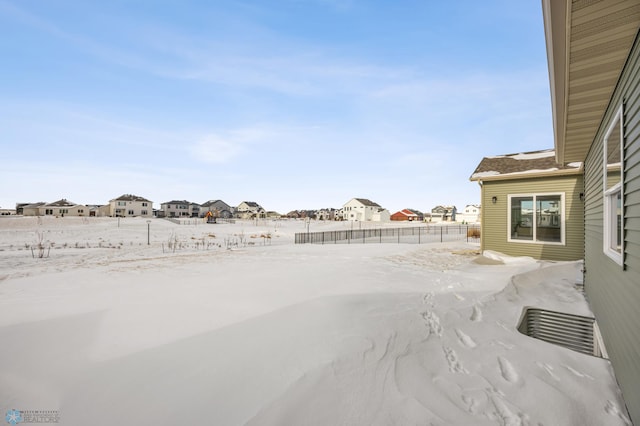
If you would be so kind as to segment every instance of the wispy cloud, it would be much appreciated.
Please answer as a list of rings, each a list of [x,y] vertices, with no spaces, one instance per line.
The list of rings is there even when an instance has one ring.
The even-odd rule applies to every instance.
[[[190,153],[194,159],[201,162],[215,164],[228,162],[243,153],[245,149],[244,145],[245,141],[241,140],[233,140],[228,138],[224,138],[214,134],[210,134],[195,142],[190,148]]]

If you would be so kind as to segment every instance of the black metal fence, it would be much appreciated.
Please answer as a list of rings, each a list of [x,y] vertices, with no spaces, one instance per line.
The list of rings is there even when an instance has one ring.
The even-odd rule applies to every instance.
[[[302,244],[308,243],[315,244],[387,243],[411,243],[416,244],[457,241],[480,242],[480,225],[459,225],[447,225],[392,228],[359,229],[317,232],[295,234],[295,244]]]

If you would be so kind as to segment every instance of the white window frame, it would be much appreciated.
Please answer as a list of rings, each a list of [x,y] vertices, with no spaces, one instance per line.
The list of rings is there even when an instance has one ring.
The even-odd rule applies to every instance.
[[[544,245],[553,245],[562,246],[566,245],[566,231],[565,220],[566,222],[565,196],[565,192],[551,192],[547,193],[534,193],[508,194],[507,226],[506,230],[507,234],[507,241],[511,243],[518,243]],[[561,239],[559,242],[547,241],[537,241],[537,229],[538,227],[535,220],[537,211],[536,210],[536,204],[537,197],[542,197],[544,196],[560,196],[560,213],[561,217],[560,226],[560,235]],[[534,219],[532,226],[532,240],[514,239],[512,238],[511,225],[512,198],[521,198],[524,197],[529,197],[533,198],[533,210],[532,215]]]
[[[624,175],[624,158],[623,154],[624,144],[623,106],[620,106],[606,132],[603,141],[603,250],[605,254],[619,265],[623,267],[624,241],[624,193],[623,189]],[[617,124],[619,127],[620,140],[618,141],[620,149],[620,182],[607,190],[607,173],[608,167],[607,158],[609,137],[613,132]],[[617,236],[617,196],[619,192],[621,201],[620,211],[621,218],[620,237],[620,252],[612,248],[614,240]]]

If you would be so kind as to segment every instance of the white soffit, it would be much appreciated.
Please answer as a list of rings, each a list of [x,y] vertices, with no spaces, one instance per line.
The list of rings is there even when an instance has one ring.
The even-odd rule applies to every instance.
[[[543,0],[543,8],[550,74],[554,119],[555,145],[558,163],[583,161],[602,119],[640,26],[640,0]]]

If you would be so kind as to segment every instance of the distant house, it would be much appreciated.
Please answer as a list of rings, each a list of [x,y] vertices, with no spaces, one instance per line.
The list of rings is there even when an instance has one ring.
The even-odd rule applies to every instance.
[[[31,204],[21,205],[22,214],[26,216],[54,216],[58,217],[71,216],[89,216],[89,208],[83,205],[76,204],[65,199],[63,199],[49,203],[43,203],[43,202]]]
[[[145,198],[131,194],[124,194],[119,197],[113,199],[106,205],[99,208],[99,216],[124,217],[133,217],[137,216],[144,217],[153,217],[153,211],[152,202]]]
[[[183,218],[198,217],[200,213],[200,205],[195,203],[184,200],[172,200],[172,201],[161,203],[161,217],[176,218]]]
[[[18,215],[31,216],[40,216],[40,208],[46,204],[45,202],[38,202],[36,203],[18,203],[16,206],[16,212]]]
[[[583,191],[582,166],[580,162],[563,165],[556,163],[554,149],[497,156],[483,158],[470,179],[479,182],[481,189],[481,203],[484,207],[481,228],[481,249],[498,251],[509,255],[520,256],[529,256],[540,259],[567,260],[575,260],[583,258],[583,204],[580,197]]]
[[[343,220],[354,221],[367,221],[386,222],[390,220],[390,212],[376,203],[367,199],[359,198],[353,198],[343,205],[342,212]]]
[[[294,210],[289,212],[285,215],[287,218],[293,219],[297,219],[300,218],[300,213],[298,210]]]
[[[44,215],[50,215],[63,217],[65,216],[89,216],[89,209],[84,205],[79,205],[75,203],[69,201],[65,199],[62,199],[57,201],[47,204],[40,209],[44,209]]]
[[[316,215],[316,218],[319,220],[331,221],[335,220],[336,214],[336,209],[332,208],[325,208],[319,210]]]
[[[439,222],[455,222],[456,220],[457,208],[454,206],[443,206],[439,205],[439,206],[434,207],[431,211],[430,221],[438,223]]]
[[[223,218],[227,219],[233,217],[235,209],[223,201],[221,200],[210,200],[200,205],[200,217],[205,217],[209,213],[211,213],[211,216],[215,218]]]
[[[87,207],[89,212],[89,216],[93,217],[95,216],[99,216],[100,212],[100,209],[104,206],[98,205],[88,205],[85,207]]]
[[[391,215],[390,218],[391,221],[422,221],[424,217],[423,214],[418,211],[410,209],[404,209]]]
[[[481,206],[478,204],[471,204],[467,205],[462,213],[457,213],[456,218],[458,222],[472,223],[476,223],[480,222],[481,212]]]
[[[318,214],[318,211],[314,210],[293,210],[286,214],[287,219],[288,218],[297,219],[316,219]]]
[[[237,206],[235,216],[241,219],[266,218],[266,212],[258,203],[250,201],[243,201]]]

